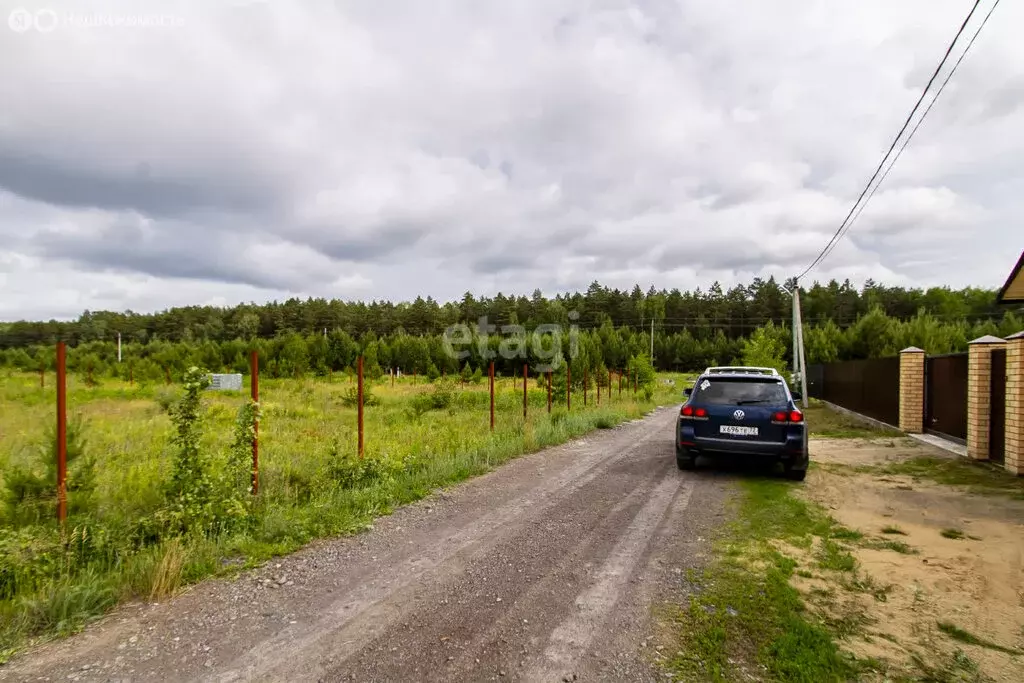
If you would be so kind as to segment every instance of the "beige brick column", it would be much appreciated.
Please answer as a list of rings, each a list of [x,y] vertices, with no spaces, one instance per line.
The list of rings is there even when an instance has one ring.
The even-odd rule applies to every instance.
[[[925,369],[925,351],[915,347],[910,347],[900,352],[899,425],[900,430],[907,433],[923,433],[924,419],[924,391]]]
[[[988,335],[969,342],[967,414],[967,453],[970,458],[980,460],[988,460],[990,453],[989,438],[990,434],[991,394],[991,354],[993,350],[1001,348],[1006,344],[1003,339]]]
[[[1017,476],[1024,475],[1024,330],[1008,337],[1006,341],[1007,358],[1006,363],[1007,385],[1006,383],[1005,468]]]

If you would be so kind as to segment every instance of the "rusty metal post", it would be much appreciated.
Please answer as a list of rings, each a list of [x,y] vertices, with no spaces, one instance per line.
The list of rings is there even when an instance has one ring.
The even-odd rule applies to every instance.
[[[638,389],[638,370],[634,370],[633,374],[634,390],[634,395],[637,393]]]
[[[170,384],[171,382],[170,371],[168,366],[164,366],[165,372],[165,376],[166,384]]]
[[[523,368],[523,416],[525,421],[527,417],[528,393],[527,381],[528,379],[528,364],[524,363]]]
[[[552,409],[552,372],[549,370],[547,373],[547,410],[549,414]]]
[[[490,403],[490,429],[493,433],[495,426],[495,388],[494,363],[492,360],[489,366]]]
[[[566,367],[567,381],[567,405],[567,411],[571,411],[571,370],[569,365],[567,363]]]
[[[583,389],[583,394],[584,406],[587,407],[587,394],[588,372],[586,368],[584,368]]]
[[[56,350],[56,367],[57,381],[56,387],[57,397],[56,453],[57,461],[57,513],[58,521],[62,523],[67,519],[67,500],[66,483],[67,463],[66,398],[66,350],[64,342],[58,342]]]
[[[253,424],[252,456],[251,495],[257,495],[259,490],[259,468],[258,463],[259,459],[258,436],[258,420]],[[250,352],[250,371],[251,399],[258,407],[259,399],[259,378],[258,353],[255,349]]]
[[[364,396],[363,373],[363,356],[359,355],[357,362],[357,387],[358,409],[357,417],[358,425],[358,455],[361,460],[364,456]]]
[[[395,385],[396,370],[393,368],[391,370],[391,384],[393,388]]]
[[[618,394],[621,399],[623,381],[622,383],[623,376],[622,378],[622,373],[618,372],[616,372],[616,374],[618,382]]]

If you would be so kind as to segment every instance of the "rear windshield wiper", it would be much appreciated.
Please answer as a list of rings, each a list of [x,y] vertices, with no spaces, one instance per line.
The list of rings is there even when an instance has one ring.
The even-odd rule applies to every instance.
[[[747,399],[745,400],[740,400],[735,403],[738,405],[745,405],[759,403],[764,403],[771,402],[771,399]]]

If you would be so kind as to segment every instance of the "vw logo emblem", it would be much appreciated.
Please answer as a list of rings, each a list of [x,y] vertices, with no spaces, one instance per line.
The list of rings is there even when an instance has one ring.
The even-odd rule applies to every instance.
[[[744,411],[742,410],[737,409],[733,414],[734,419],[738,421],[742,421],[744,419],[745,415]]]

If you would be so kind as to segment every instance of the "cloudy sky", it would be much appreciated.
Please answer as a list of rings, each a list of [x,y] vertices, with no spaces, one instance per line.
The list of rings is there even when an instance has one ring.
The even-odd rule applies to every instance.
[[[0,319],[74,317],[84,309],[156,310],[173,305],[233,303],[299,296],[410,299],[422,294],[448,301],[468,290],[481,294],[582,290],[595,279],[612,286],[682,288],[794,275],[811,261],[844,217],[913,104],[971,4],[968,0],[747,0],[302,0],[102,1],[0,0]],[[909,285],[1000,286],[1024,244],[1024,42],[1024,3],[1003,1],[885,184],[839,247],[812,276]],[[983,0],[963,43],[992,4]]]

